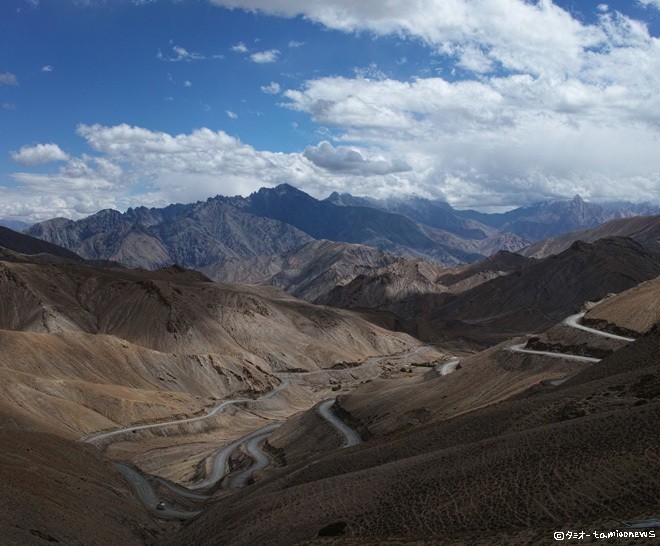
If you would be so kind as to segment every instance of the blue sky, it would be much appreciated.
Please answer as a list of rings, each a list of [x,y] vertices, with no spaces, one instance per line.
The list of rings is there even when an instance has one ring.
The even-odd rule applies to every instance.
[[[0,217],[34,221],[56,216],[81,217],[100,209],[196,200],[217,194],[246,194],[260,187],[289,182],[321,198],[335,190],[365,195],[416,194],[448,200],[453,206],[498,210],[545,198],[571,197],[576,192],[593,199],[659,200],[658,92],[660,0],[618,1],[424,0],[417,3],[337,0],[319,3],[291,0],[3,0],[0,13]]]

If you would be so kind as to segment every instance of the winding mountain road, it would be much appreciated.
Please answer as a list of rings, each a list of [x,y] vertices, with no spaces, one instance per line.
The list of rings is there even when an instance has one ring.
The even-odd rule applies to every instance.
[[[592,363],[596,363],[602,360],[598,358],[590,357],[554,352],[533,350],[525,348],[527,342],[515,344],[506,347],[507,350],[519,353],[541,355],[555,358],[559,358],[585,362]],[[584,326],[578,322],[585,316],[586,312],[581,312],[568,317],[561,323],[567,326],[585,331],[592,334],[620,341],[630,342],[635,341],[633,338],[625,337]]]
[[[163,510],[157,510],[156,506],[161,500],[157,495],[148,480],[141,473],[131,466],[125,463],[115,462],[113,466],[121,473],[131,486],[142,503],[155,515],[161,518],[170,519],[189,519],[200,514],[201,511],[180,510],[167,507]]]
[[[271,424],[264,427],[235,440],[226,446],[216,454],[213,460],[211,471],[207,477],[200,481],[190,486],[189,489],[194,491],[209,488],[216,484],[226,475],[227,465],[230,456],[239,446],[256,438],[261,439],[265,438],[281,425],[278,424]],[[255,469],[251,467],[250,471]]]
[[[360,444],[362,440],[357,432],[336,416],[331,409],[336,399],[329,399],[322,402],[318,407],[318,414],[324,419],[333,427],[337,430],[344,439],[343,443],[341,447],[346,448]]]
[[[254,461],[252,466],[232,477],[229,483],[230,488],[243,487],[247,485],[254,472],[265,469],[271,461],[261,448],[261,443],[280,425],[272,426],[266,427],[250,438],[245,445],[247,452]]]
[[[622,336],[602,331],[582,325],[578,322],[585,316],[586,312],[581,312],[567,317],[563,322],[565,325],[585,331],[597,335],[621,341],[631,342],[636,340],[633,338]]]
[[[260,470],[268,466],[268,458],[260,448],[260,442],[281,425],[274,423],[239,438],[219,451],[213,459],[211,471],[207,477],[189,487],[182,486],[155,476],[159,483],[181,497],[193,500],[207,500],[210,496],[196,491],[210,488],[221,480],[226,475],[227,463],[232,452],[247,441],[246,449],[255,462],[250,468],[240,473],[231,480],[230,485],[235,488],[246,485],[255,470]],[[281,382],[278,386],[259,398],[245,398],[226,400],[219,403],[204,414],[200,416],[127,427],[91,435],[82,441],[91,444],[127,433],[202,421],[214,417],[228,406],[241,403],[251,403],[273,398],[277,393],[290,386],[289,376],[299,375],[295,373],[280,373]],[[145,476],[135,468],[125,463],[115,462],[115,466],[135,491],[137,496],[153,514],[163,518],[178,519],[186,519],[199,515],[198,511],[177,510],[169,508],[160,511],[155,508],[160,499]],[[356,432],[328,412],[326,419],[346,437],[345,447],[358,444],[361,440]],[[359,368],[372,366],[386,357],[369,357]],[[312,373],[326,373],[334,370],[320,370]],[[414,348],[413,354],[418,352],[423,346]]]
[[[590,357],[555,352],[526,349],[525,347],[527,343],[525,340],[525,342],[508,346],[506,349],[512,352],[527,354],[539,355],[551,357],[578,361],[592,363],[600,362],[601,359]]]
[[[175,425],[192,423],[202,421],[214,417],[228,406],[240,403],[247,403],[270,399],[283,389],[287,388],[290,384],[289,379],[284,379],[278,386],[262,396],[255,399],[250,398],[232,399],[221,402],[208,411],[207,413],[201,416],[161,422],[143,425],[133,426],[93,435],[85,439],[83,443],[91,443],[129,432],[135,432],[140,430],[153,429]]]
[[[459,359],[455,359],[444,364],[439,368],[439,371],[440,375],[447,375],[455,371],[459,365],[460,361]]]

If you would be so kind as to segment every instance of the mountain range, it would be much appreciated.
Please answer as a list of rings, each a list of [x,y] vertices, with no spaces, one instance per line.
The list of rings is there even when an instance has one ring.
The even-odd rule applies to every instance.
[[[32,225],[25,233],[64,247],[87,259],[115,260],[128,266],[154,269],[172,264],[218,272],[218,277],[240,279],[226,269],[229,263],[270,257],[292,251],[311,241],[323,239],[337,242],[366,245],[385,252],[413,259],[424,259],[448,266],[455,266],[476,261],[502,250],[516,251],[535,240],[575,229],[595,226],[610,218],[630,216],[636,212],[650,213],[659,211],[650,205],[637,206],[622,204],[621,208],[606,211],[602,206],[586,203],[577,196],[571,201],[544,202],[501,214],[485,214],[472,211],[457,211],[446,203],[416,197],[381,200],[334,194],[323,200],[318,200],[286,183],[274,188],[263,188],[247,197],[215,197],[198,203],[171,205],[162,209],[139,207],[123,212],[104,210],[78,221],[59,218]],[[245,263],[236,266],[247,270]]]

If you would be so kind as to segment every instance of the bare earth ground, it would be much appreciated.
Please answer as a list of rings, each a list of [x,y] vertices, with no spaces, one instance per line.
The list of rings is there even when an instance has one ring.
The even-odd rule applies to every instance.
[[[38,544],[57,543],[74,545],[91,544],[143,544],[145,540],[158,536],[171,527],[151,518],[136,499],[128,486],[120,476],[95,449],[48,434],[17,431],[0,428],[0,481],[2,488],[0,499],[0,527],[3,544]]]
[[[220,287],[174,272],[128,279],[116,272],[63,271],[62,284],[55,291],[41,271],[15,266],[0,270],[13,299],[0,310],[0,320],[12,327],[23,325],[28,332],[0,331],[1,425],[79,438],[89,431],[203,411],[225,396],[264,394],[282,379],[291,383],[272,398],[230,406],[213,419],[131,433],[106,448],[109,458],[134,460],[142,469],[184,483],[201,478],[212,453],[233,440],[268,423],[289,420],[270,439],[266,448],[274,463],[251,486],[235,492],[220,491],[202,515],[177,530],[169,526],[171,544],[246,544],[311,540],[329,533],[366,541],[398,536],[400,540],[468,540],[477,533],[495,537],[518,536],[557,524],[614,524],[620,519],[657,516],[658,496],[658,333],[656,329],[628,347],[558,326],[540,337],[538,342],[611,354],[596,366],[562,359],[511,353],[504,344],[462,360],[459,369],[446,377],[413,363],[439,363],[448,357],[405,336],[384,331],[345,312],[314,307],[269,289]],[[52,457],[13,465],[35,483],[22,489],[8,478],[10,493],[32,521],[42,522],[37,530],[19,528],[38,539],[71,543],[103,532],[120,542],[162,541],[161,527],[148,518],[111,466],[92,449],[52,437],[54,446],[62,444],[62,458],[78,461],[69,468]],[[339,395],[340,416],[362,434],[365,444],[340,451],[338,434],[310,408],[321,400]],[[33,471],[44,478],[45,497],[61,507],[40,512]],[[8,476],[21,444],[6,442],[4,472]],[[145,320],[121,321],[122,314],[136,302]],[[250,465],[246,455],[240,453],[229,461],[233,469]],[[99,470],[95,479],[74,471],[76,464]],[[103,483],[117,484],[118,499],[107,498]],[[93,516],[81,521],[86,498],[92,498]],[[185,353],[198,342],[210,353],[202,355]],[[105,298],[124,309],[108,316]],[[48,446],[51,437],[41,434],[32,441]],[[60,508],[71,525],[59,528]],[[547,381],[572,377],[556,388]],[[122,534],[113,530],[118,521],[126,526]],[[130,289],[115,290],[120,278]],[[400,356],[373,357],[386,352]]]
[[[311,462],[293,463],[249,488],[217,502],[170,540],[173,545],[203,540],[211,544],[288,543],[315,538],[321,529],[378,543],[384,537],[445,541],[473,536],[530,537],[530,531],[591,525],[616,526],[624,519],[639,519],[657,516],[659,505],[658,457],[660,442],[656,433],[660,412],[657,353],[659,338],[657,330],[642,339],[622,349],[597,364],[583,366],[583,370],[558,388],[543,388],[537,384],[507,399],[467,412],[467,405],[478,406],[482,401],[469,390],[476,388],[458,374],[470,372],[470,365],[442,379],[454,381],[471,402],[465,404],[466,413],[454,417],[444,415],[441,380],[429,379],[426,384],[437,395],[420,400],[421,385],[415,384],[398,395],[390,388],[387,395],[378,396],[379,385],[373,385],[374,409],[369,409],[369,397],[362,389],[341,399],[342,406],[351,411],[376,436],[358,447],[328,452]],[[431,414],[425,422],[405,426],[392,415],[415,405]],[[534,356],[523,356],[513,367],[533,365]],[[296,445],[282,448],[295,453]],[[489,377],[485,371],[479,374],[483,380]],[[506,358],[499,367],[511,365]],[[299,417],[299,423],[313,422]]]
[[[655,279],[645,282],[632,289],[611,298],[601,303],[588,312],[584,318],[588,321],[603,321],[636,333],[643,333],[649,331],[656,323],[660,322],[660,276]]]

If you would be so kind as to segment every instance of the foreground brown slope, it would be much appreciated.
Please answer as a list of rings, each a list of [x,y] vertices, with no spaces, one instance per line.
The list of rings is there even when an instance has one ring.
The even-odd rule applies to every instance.
[[[195,355],[163,353],[143,348],[112,336],[70,332],[52,334],[0,331],[0,410],[22,421],[22,428],[48,431],[69,437],[80,438],[99,430],[110,429],[135,423],[200,412],[214,400],[235,396],[254,396],[267,391],[277,384],[278,380],[248,360],[216,354]]]
[[[97,450],[47,434],[10,430],[0,426],[0,542],[13,545],[22,544],[143,544],[162,533],[161,524],[155,522],[134,497],[128,485]]]
[[[359,405],[374,421],[362,420],[362,425],[377,434],[361,446],[330,453],[277,470],[255,485],[222,500],[172,539],[171,544],[200,542],[218,544],[270,542],[280,544],[315,538],[320,531],[343,535],[342,541],[355,537],[375,543],[386,538],[429,540],[449,543],[477,538],[495,543],[498,536],[506,543],[523,531],[531,533],[536,541],[549,541],[553,530],[596,526],[607,530],[619,527],[621,520],[656,516],[658,507],[658,453],[660,442],[655,431],[660,412],[657,355],[660,338],[657,329],[597,364],[589,365],[564,384],[554,388],[537,385],[497,403],[451,417],[438,414],[394,433],[378,433],[380,423],[389,419],[392,408],[376,399],[370,409],[368,396],[353,404],[353,395],[342,398],[341,405],[352,413]],[[433,412],[428,403],[445,404],[441,394],[433,399],[417,401],[419,415]],[[429,391],[437,387],[437,380],[428,381]]]

